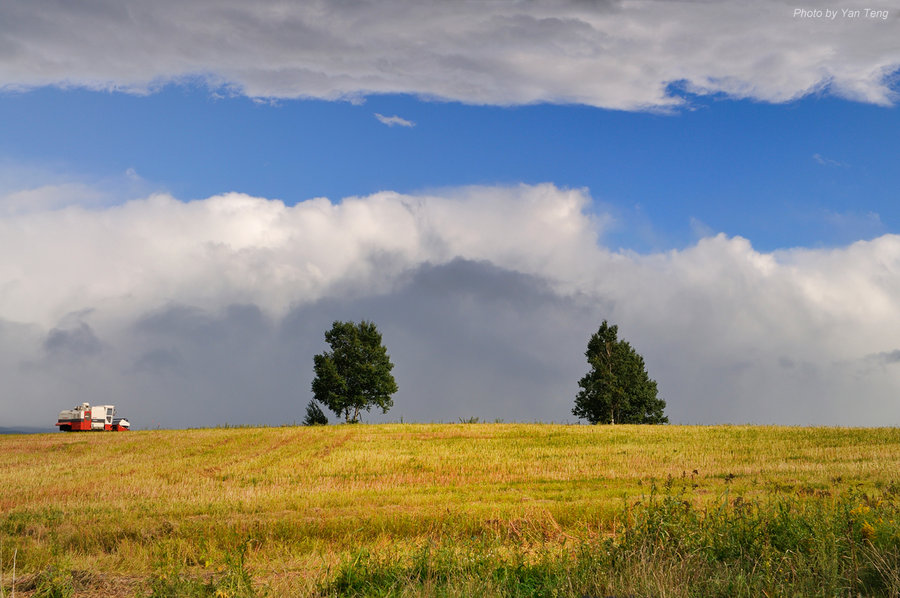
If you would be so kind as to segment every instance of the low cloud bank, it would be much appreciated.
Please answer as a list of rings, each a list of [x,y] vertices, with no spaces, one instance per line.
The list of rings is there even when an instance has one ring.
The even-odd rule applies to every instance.
[[[312,374],[312,356],[324,348],[323,334],[333,319],[374,319],[382,329],[401,389],[391,413],[371,420],[448,421],[471,417],[525,421],[573,421],[570,411],[578,379],[587,369],[583,354],[588,338],[604,317],[620,325],[620,333],[644,355],[675,423],[735,422],[848,425],[900,425],[897,393],[900,388],[900,237],[889,235],[837,249],[788,249],[772,253],[757,252],[746,239],[712,235],[683,250],[646,255],[612,251],[602,246],[606,217],[590,214],[588,191],[539,186],[456,188],[428,195],[381,193],[334,203],[320,197],[289,207],[278,201],[232,193],[187,203],[162,194],[114,206],[49,208],[38,200],[34,210],[0,210],[0,367],[5,389],[0,407],[16,419],[2,425],[42,425],[60,409],[80,401],[117,403],[138,427],[287,422],[302,419]]]

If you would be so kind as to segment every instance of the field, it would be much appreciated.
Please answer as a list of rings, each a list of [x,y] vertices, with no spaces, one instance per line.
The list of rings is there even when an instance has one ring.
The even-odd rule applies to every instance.
[[[108,433],[20,435],[0,437],[0,596],[290,596],[294,595],[723,596],[900,596],[900,429],[785,428],[781,427],[579,426],[504,424],[392,424],[317,427],[229,428]]]

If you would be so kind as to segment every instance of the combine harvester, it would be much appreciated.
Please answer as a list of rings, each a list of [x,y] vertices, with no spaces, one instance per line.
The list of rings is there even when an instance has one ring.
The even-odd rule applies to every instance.
[[[126,418],[115,418],[115,407],[111,405],[97,405],[93,407],[86,402],[70,410],[64,410],[60,412],[56,425],[60,431],[128,431],[130,427],[130,423]]]

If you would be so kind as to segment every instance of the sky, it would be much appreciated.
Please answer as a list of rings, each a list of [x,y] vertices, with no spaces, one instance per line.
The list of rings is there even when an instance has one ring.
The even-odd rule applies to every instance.
[[[886,3],[596,1],[379,2],[97,1],[85,3],[10,1],[0,9],[0,427],[51,427],[58,411],[82,402],[116,404],[136,429],[300,422],[311,397],[312,363],[333,320],[373,320],[382,332],[400,389],[388,414],[367,413],[365,421],[578,421],[571,413],[589,336],[607,319],[643,355],[673,424],[900,425],[900,65],[900,8]]]

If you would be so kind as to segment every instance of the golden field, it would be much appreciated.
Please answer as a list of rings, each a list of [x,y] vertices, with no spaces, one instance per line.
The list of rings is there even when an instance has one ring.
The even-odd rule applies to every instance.
[[[554,551],[614,537],[629,524],[629,504],[660,492],[679,493],[679,499],[700,509],[739,497],[741,501],[787,496],[796,501],[835,501],[849,493],[869,499],[900,482],[900,429],[860,429],[727,426],[596,426],[525,424],[390,424],[313,427],[237,428],[0,436],[0,551],[5,595],[10,595],[13,557],[20,584],[16,596],[42,591],[35,579],[50,567],[72,572],[74,595],[147,595],[143,582],[166,571],[203,580],[216,575],[240,550],[260,592],[277,595],[317,593],[354,554],[409,555],[426,546],[490,545],[492,551]]]

